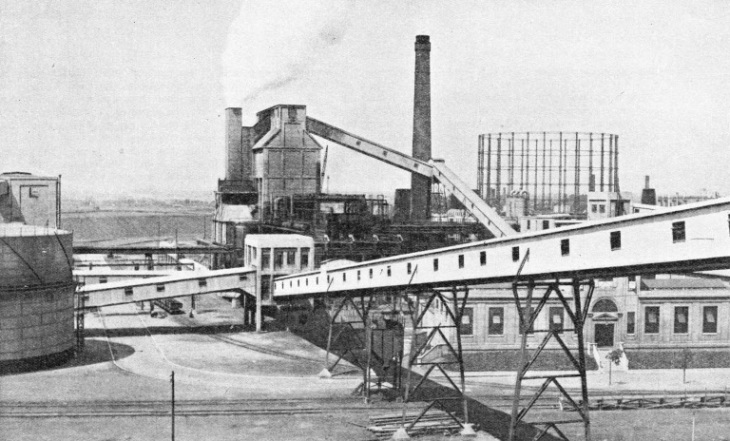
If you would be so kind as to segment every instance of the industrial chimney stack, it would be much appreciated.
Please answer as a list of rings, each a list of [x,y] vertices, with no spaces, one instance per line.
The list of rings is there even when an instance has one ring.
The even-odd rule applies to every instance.
[[[225,109],[226,129],[226,180],[230,182],[240,182],[252,179],[252,167],[251,136],[253,132],[253,128],[247,127],[242,127],[242,109],[230,107]]]
[[[431,158],[431,105],[430,82],[430,45],[429,36],[420,35],[416,37],[415,48],[415,72],[413,140],[412,157],[428,162]],[[431,182],[429,178],[418,174],[411,174],[411,193],[410,218],[412,222],[427,222],[430,218]]]

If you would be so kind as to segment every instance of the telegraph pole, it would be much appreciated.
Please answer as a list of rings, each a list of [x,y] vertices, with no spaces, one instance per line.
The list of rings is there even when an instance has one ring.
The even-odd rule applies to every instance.
[[[173,370],[170,377],[171,387],[171,441],[175,441],[175,375]]]

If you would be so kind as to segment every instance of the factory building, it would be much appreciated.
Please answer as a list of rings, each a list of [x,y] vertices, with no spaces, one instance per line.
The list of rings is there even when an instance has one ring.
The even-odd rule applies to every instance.
[[[492,236],[482,225],[466,222],[443,222],[441,215],[432,220],[432,178],[412,172],[411,188],[397,191],[395,197],[396,206],[392,214],[386,196],[378,195],[322,193],[322,146],[313,133],[325,139],[337,129],[310,118],[304,105],[282,104],[257,112],[257,123],[250,127],[243,127],[241,108],[226,108],[226,178],[218,181],[215,215],[212,224],[213,244],[232,248],[232,256],[219,256],[214,263],[215,268],[240,266],[244,263],[243,244],[247,234],[300,234],[315,238],[314,264],[333,259],[363,260],[438,247]],[[417,36],[415,44],[414,96],[414,128],[412,158],[427,164],[431,157],[430,93],[430,41],[428,36]],[[356,139],[357,147],[362,142],[381,147],[343,131],[344,136]],[[390,154],[385,147],[377,156]]]
[[[585,340],[591,347],[590,362],[594,370],[601,363],[605,365],[606,352],[622,346],[630,369],[680,368],[688,356],[691,368],[730,367],[730,355],[727,351],[730,340],[730,290],[725,282],[715,279],[686,277],[660,278],[637,277],[633,281],[626,278],[597,280],[585,328]],[[465,359],[469,368],[475,370],[510,370],[519,359],[520,338],[519,321],[510,284],[471,287],[461,333],[466,353]],[[564,323],[569,323],[564,307],[557,299],[551,299],[543,308],[534,325],[535,330],[562,329]],[[570,368],[563,358],[555,341],[550,341],[540,363],[545,368]],[[437,305],[436,312],[429,317],[429,326],[447,322],[446,305]],[[544,334],[537,332],[528,336],[528,340],[533,347],[539,344]],[[569,347],[575,347],[574,334],[567,331],[562,337]],[[437,343],[433,345],[430,357],[437,357],[446,350]],[[565,292],[567,300],[572,301],[571,293]]]
[[[23,172],[0,173],[0,222],[5,223],[18,222],[30,225],[37,225],[52,228],[61,228],[60,214],[61,210],[61,198],[60,177],[42,177]]]

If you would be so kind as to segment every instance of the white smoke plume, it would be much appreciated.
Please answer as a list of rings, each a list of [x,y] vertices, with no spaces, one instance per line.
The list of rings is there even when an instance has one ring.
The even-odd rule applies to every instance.
[[[351,12],[350,3],[345,1],[326,0],[314,2],[306,1],[283,1],[271,2],[244,0],[239,15],[233,22],[229,30],[227,45],[222,57],[223,75],[222,79],[227,105],[237,107],[247,103],[254,104],[262,94],[271,101],[272,93],[305,77],[309,69],[322,58],[326,57],[345,37]]]

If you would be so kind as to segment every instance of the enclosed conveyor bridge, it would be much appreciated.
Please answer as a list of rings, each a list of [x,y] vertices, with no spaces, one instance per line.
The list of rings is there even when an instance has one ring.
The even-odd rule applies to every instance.
[[[443,160],[437,160],[423,161],[348,132],[307,116],[306,127],[308,132],[399,168],[414,173],[436,180],[445,186],[446,191],[456,197],[472,215],[496,237],[510,236],[516,234],[515,230],[491,207],[452,171],[445,164]]]
[[[77,309],[83,309],[162,299],[214,293],[229,292],[247,293],[251,295],[255,294],[256,270],[248,267],[208,271],[185,271],[172,275],[138,280],[114,282],[81,286],[76,295],[83,299],[83,302],[77,302]]]
[[[689,272],[730,268],[730,197],[644,214],[631,215],[512,237],[495,239],[369,261],[336,268],[275,278],[274,299],[332,295],[379,290],[397,290],[413,287],[445,287],[514,281],[519,273],[521,280],[551,280],[563,278],[586,278],[626,276],[654,273]]]

